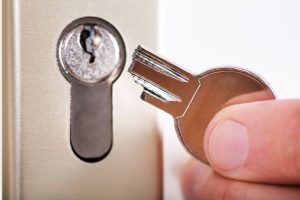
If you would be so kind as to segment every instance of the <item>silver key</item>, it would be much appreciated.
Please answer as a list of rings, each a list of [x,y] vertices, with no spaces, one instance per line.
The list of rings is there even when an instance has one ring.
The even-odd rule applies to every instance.
[[[233,104],[263,100],[274,99],[275,96],[270,88],[263,80],[253,73],[239,68],[226,67],[222,68],[215,68],[198,75],[194,75],[164,59],[139,46],[133,54],[132,64],[128,71],[133,75],[135,82],[143,86],[144,90],[140,97],[145,101],[159,108],[172,115],[174,118],[176,130],[180,140],[190,154],[204,163],[208,164],[203,147],[203,138],[207,125],[217,112],[225,107]]]

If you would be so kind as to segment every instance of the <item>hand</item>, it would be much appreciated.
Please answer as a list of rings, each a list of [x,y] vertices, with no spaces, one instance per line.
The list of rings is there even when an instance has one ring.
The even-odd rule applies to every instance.
[[[205,152],[211,166],[207,166],[197,161],[191,161],[186,167],[182,175],[183,191],[186,199],[203,199],[208,200],[226,199],[230,200],[235,199],[249,200],[247,199],[300,200],[300,156],[300,100],[274,100],[240,104],[227,107],[218,113],[210,123],[206,130],[204,141]]]

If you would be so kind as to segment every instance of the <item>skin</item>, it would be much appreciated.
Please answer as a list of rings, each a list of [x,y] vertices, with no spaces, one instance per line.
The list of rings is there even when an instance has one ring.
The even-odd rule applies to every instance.
[[[197,161],[193,160],[188,163],[182,173],[182,186],[185,199],[202,199],[206,200],[223,199],[241,199],[245,200],[252,199],[278,199],[292,200],[300,199],[300,100],[269,100],[260,102],[244,103],[229,106],[217,113],[208,126],[205,133],[204,142],[205,152],[211,166],[207,166]],[[234,129],[246,135],[247,140],[247,145],[237,145],[237,153],[241,147],[247,156],[239,158],[243,161],[241,165],[231,165],[227,163],[228,159],[235,159],[239,156],[232,157],[224,153],[226,151],[215,151],[225,155],[215,155],[211,149],[212,145],[211,139],[220,125],[229,122],[231,127],[243,127]],[[217,158],[224,159],[219,162]],[[227,128],[227,134],[231,131]],[[222,134],[219,130],[217,134]],[[245,151],[245,146],[249,147]]]

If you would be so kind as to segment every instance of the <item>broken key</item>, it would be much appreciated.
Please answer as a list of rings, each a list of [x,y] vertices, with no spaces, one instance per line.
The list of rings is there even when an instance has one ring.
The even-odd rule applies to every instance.
[[[141,96],[143,100],[170,114],[174,117],[175,125],[178,136],[182,143],[191,155],[204,163],[208,164],[203,145],[204,134],[207,126],[216,113],[225,107],[235,104],[264,100],[275,99],[275,96],[270,88],[263,80],[253,73],[243,69],[230,67],[214,68],[199,75],[194,75],[164,59],[139,46],[135,51],[133,55],[132,62],[129,72],[133,75],[135,82],[143,86],[144,90]]]

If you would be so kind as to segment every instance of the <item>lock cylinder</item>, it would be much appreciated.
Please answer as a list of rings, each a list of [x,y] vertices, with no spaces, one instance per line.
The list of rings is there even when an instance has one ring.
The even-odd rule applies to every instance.
[[[120,34],[112,25],[103,19],[92,17],[87,17],[85,18],[81,18],[68,25],[61,35],[58,46],[58,60],[63,73],[68,80],[74,79],[84,83],[98,83],[112,76],[113,77],[119,74],[123,67],[125,58],[125,46]]]
[[[113,132],[112,123],[112,85],[121,73],[124,67],[125,63],[126,54],[124,42],[120,34],[115,27],[108,22],[100,18],[94,17],[84,17],[76,20],[70,23],[62,32],[57,45],[57,59],[60,70],[64,76],[71,84],[71,93],[70,132],[70,142],[73,152],[82,160],[88,162],[96,162],[101,160],[108,155],[112,146],[112,136]]]

